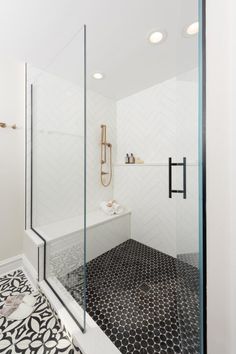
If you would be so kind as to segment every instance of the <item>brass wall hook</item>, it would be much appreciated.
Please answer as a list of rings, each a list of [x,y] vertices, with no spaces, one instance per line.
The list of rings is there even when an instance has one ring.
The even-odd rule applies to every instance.
[[[8,128],[17,129],[17,128],[16,124],[9,125],[9,126],[4,122],[0,122],[0,128]]]

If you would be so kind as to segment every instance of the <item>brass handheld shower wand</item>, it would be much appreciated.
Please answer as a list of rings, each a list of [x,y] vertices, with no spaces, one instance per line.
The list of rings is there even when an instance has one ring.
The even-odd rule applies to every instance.
[[[112,145],[111,143],[107,143],[106,138],[106,125],[101,125],[101,181],[102,185],[106,187],[110,185],[112,178]],[[104,166],[107,162],[107,148],[109,148],[109,172],[105,172],[103,168]]]

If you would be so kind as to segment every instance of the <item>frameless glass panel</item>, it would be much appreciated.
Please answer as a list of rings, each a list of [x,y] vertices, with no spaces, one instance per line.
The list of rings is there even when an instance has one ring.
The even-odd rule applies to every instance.
[[[84,180],[85,176],[85,129],[85,125],[84,59],[85,37],[83,28],[61,49],[46,68],[37,68],[29,65],[29,89],[31,93],[32,151],[32,227],[45,241],[45,256],[44,265],[45,279],[49,285],[66,306],[82,329],[85,328],[84,318],[85,304],[84,294],[85,290],[84,254],[85,190]],[[69,293],[66,288],[75,286],[74,292]],[[75,304],[78,306],[77,311],[71,309]]]
[[[202,225],[199,225],[199,195],[201,191],[199,188],[199,169],[200,167],[199,152],[202,147],[199,144],[199,133],[202,134],[199,125],[199,117],[203,113],[199,111],[199,86],[203,85],[199,78],[199,61],[198,46],[199,42],[198,38],[199,32],[199,1],[182,1],[179,13],[179,23],[183,29],[182,39],[176,38],[176,57],[177,63],[185,62],[185,69],[176,76],[177,99],[176,146],[175,162],[182,163],[185,157],[185,165],[175,166],[171,167],[175,170],[175,177],[176,189],[184,192],[174,194],[173,197],[176,201],[176,235],[177,277],[177,301],[179,328],[182,351],[188,353],[200,353],[200,282],[199,259],[199,238]],[[185,16],[188,10],[188,17]]]
[[[87,311],[122,353],[137,349],[141,352],[200,353],[199,270],[198,266],[199,244],[199,163],[198,152],[200,148],[198,141],[199,127],[198,88],[201,83],[198,78],[198,1],[180,0],[174,1],[163,1],[142,2],[125,4],[125,11],[131,15],[122,20],[125,35],[115,27],[108,27],[112,42],[104,35],[97,39],[91,28],[90,48],[99,47],[99,52],[92,58],[89,66],[88,121],[88,152],[90,157],[88,163],[88,217],[91,228],[87,234],[88,285],[87,290]],[[104,70],[103,80],[93,80],[97,61]],[[119,10],[111,15],[112,24],[119,23]],[[113,173],[110,184],[110,161]],[[112,144],[112,162],[110,158],[110,144]],[[108,63],[104,58],[113,58]],[[121,205],[116,211],[115,204]],[[106,22],[101,27],[106,29]],[[133,164],[133,155],[136,159]]]

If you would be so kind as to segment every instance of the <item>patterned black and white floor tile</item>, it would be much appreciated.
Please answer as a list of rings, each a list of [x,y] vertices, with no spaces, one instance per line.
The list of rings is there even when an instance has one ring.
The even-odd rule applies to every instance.
[[[11,273],[0,277],[0,309],[3,307],[5,302],[9,295],[28,294],[33,294],[36,300],[32,314],[24,320],[9,320],[1,315],[0,320],[0,353],[9,354],[17,353],[28,354],[53,354],[62,353],[71,354],[80,353],[78,349],[74,346],[70,337],[61,323],[57,315],[50,305],[46,297],[39,291],[34,292],[32,287],[22,270],[19,269]]]
[[[180,353],[199,354],[199,314],[198,291],[198,274],[197,269],[176,259],[144,245],[134,240],[128,240],[88,263],[87,268],[87,310],[90,315],[122,353],[143,354],[169,354]],[[68,277],[64,279],[64,284],[75,298],[80,292],[80,286],[76,281],[76,274],[81,270],[75,270]],[[81,293],[78,297],[79,302],[81,298]],[[70,280],[66,285],[66,279]]]

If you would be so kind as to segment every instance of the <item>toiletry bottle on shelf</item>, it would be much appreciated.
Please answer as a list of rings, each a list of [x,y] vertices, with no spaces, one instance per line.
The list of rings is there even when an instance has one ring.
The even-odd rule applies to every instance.
[[[125,157],[125,164],[129,164],[130,162],[130,158],[128,152]]]
[[[135,163],[135,159],[133,153],[131,153],[130,159],[130,163],[133,164]]]

